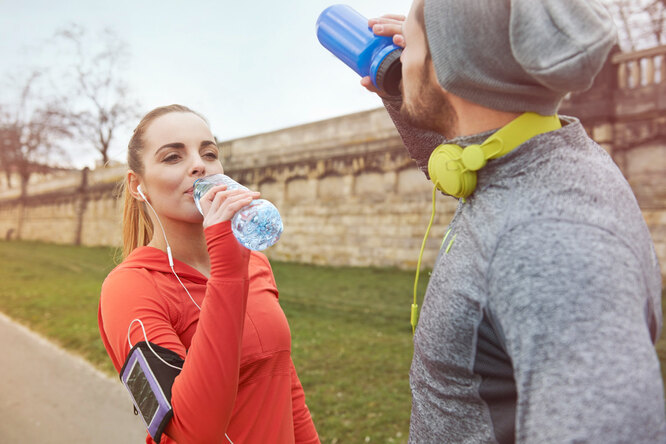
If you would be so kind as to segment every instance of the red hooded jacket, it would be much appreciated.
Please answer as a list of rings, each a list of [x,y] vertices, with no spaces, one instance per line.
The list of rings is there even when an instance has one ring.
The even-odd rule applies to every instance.
[[[162,436],[161,443],[228,443],[225,432],[234,443],[320,443],[306,403],[303,390],[291,359],[291,339],[287,320],[278,302],[278,292],[269,262],[263,254],[246,250],[236,240],[231,231],[229,221],[206,228],[205,233],[212,271],[208,279],[195,269],[175,259],[173,268],[201,309],[197,308],[171,271],[166,253],[153,247],[138,247],[106,277],[102,287],[98,317],[98,323],[102,339],[116,369],[120,371],[130,349],[128,334],[132,344],[146,340],[175,352],[186,360],[181,372],[174,381],[171,401],[174,415]],[[146,328],[146,339],[138,322],[131,322],[138,318]],[[154,443],[149,435],[145,442]]]

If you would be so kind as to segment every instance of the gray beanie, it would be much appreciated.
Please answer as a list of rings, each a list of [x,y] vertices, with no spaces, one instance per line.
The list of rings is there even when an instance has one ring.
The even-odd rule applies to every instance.
[[[603,65],[616,39],[615,25],[607,10],[595,0],[425,0],[424,12],[426,32],[434,66],[439,82],[445,90],[470,101],[497,110],[519,112],[531,111],[546,115],[555,114],[564,96],[571,91],[581,91],[589,88]]]

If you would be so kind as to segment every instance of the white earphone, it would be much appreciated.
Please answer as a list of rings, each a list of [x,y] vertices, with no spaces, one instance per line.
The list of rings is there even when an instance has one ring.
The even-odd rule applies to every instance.
[[[143,193],[139,184],[137,187],[137,191],[142,198],[147,202],[147,198],[146,197]]]
[[[166,251],[168,256],[169,264],[173,271],[174,264],[170,247],[165,231],[161,222],[156,212],[142,191],[140,185],[137,186],[137,191],[144,201],[152,211],[155,215],[155,217],[160,226],[163,235],[165,240],[166,246]],[[176,275],[177,279],[178,277],[174,270],[174,274]],[[195,305],[199,306],[195,301]],[[186,291],[188,290],[183,285]]]

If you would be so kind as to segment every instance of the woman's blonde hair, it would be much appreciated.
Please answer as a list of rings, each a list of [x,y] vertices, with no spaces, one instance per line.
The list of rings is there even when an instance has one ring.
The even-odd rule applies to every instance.
[[[140,202],[131,195],[129,188],[129,181],[127,177],[121,186],[121,193],[123,197],[123,215],[122,224],[123,242],[122,259],[126,258],[134,249],[148,244],[153,236],[154,228],[144,203]],[[141,120],[135,129],[128,145],[128,168],[141,176],[144,172],[144,166],[142,158],[142,152],[144,148],[144,135],[149,125],[157,118],[173,112],[192,113],[200,117],[207,123],[206,119],[198,113],[183,105],[175,104],[156,108],[147,113]]]

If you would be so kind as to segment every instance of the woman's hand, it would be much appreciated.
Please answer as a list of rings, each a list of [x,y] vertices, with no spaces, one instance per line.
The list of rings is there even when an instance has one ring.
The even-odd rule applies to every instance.
[[[204,216],[203,225],[204,229],[215,224],[229,220],[233,217],[238,210],[247,205],[253,200],[259,198],[261,193],[242,189],[228,190],[226,185],[219,185],[212,188],[200,199],[200,203]]]
[[[372,30],[375,35],[382,36],[392,37],[394,45],[404,48],[405,44],[404,36],[402,34],[402,25],[405,20],[405,16],[394,14],[388,14],[378,18],[372,18],[368,20],[368,25]],[[378,94],[381,98],[389,98],[374,86],[370,77],[366,76],[361,79],[361,85],[371,92]]]

